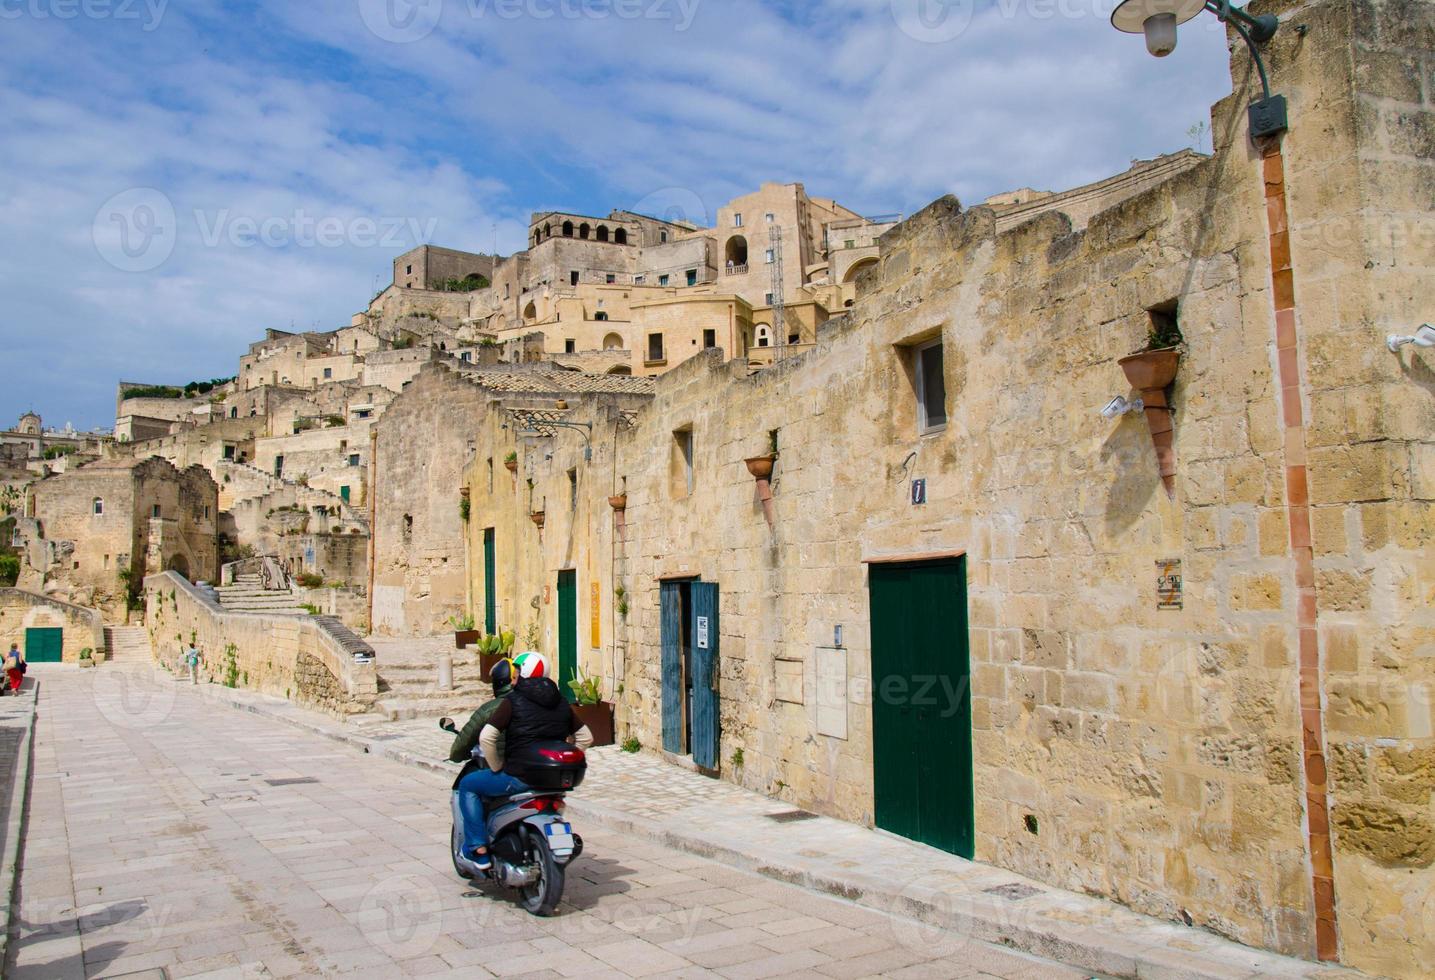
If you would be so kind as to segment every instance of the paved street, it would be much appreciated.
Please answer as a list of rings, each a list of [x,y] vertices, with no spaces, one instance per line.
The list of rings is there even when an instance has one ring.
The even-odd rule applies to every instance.
[[[589,849],[571,871],[566,900],[557,917],[540,921],[456,879],[449,864],[447,784],[443,776],[374,757],[277,721],[223,706],[194,689],[153,682],[114,666],[94,671],[38,667],[31,672],[40,684],[33,790],[21,882],[18,937],[6,975],[14,978],[353,975],[592,977],[719,976],[1083,977],[1084,973],[832,899],[657,845],[581,826]]]

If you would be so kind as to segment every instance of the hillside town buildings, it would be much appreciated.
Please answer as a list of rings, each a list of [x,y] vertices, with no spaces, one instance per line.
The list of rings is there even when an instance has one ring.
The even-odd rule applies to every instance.
[[[1435,964],[1435,756],[1431,538],[1435,533],[1435,417],[1429,352],[1384,344],[1432,318],[1432,177],[1431,4],[1277,1],[1266,6],[1305,25],[1270,44],[1270,83],[1291,101],[1290,132],[1252,141],[1245,124],[1254,83],[1243,46],[1231,58],[1235,92],[1212,109],[1213,154],[1182,151],[1066,193],[1017,190],[972,207],[946,196],[910,217],[865,216],[794,184],[764,184],[699,222],[631,213],[535,212],[524,251],[504,258],[425,245],[394,260],[394,281],[344,327],[324,334],[270,331],[241,356],[234,378],[203,390],[121,384],[114,443],[97,462],[39,481],[27,502],[36,587],[107,608],[106,561],[150,571],[148,614],[234,645],[256,688],[346,712],[363,711],[383,689],[383,666],[346,658],[347,634],[304,620],[268,655],[259,626],[215,617],[197,586],[229,559],[271,560],[355,592],[346,624],[375,636],[440,636],[468,616],[488,634],[508,627],[552,657],[562,679],[597,678],[623,739],[805,810],[856,822],[1271,950],[1411,978]],[[112,534],[82,534],[96,498],[130,522]]]

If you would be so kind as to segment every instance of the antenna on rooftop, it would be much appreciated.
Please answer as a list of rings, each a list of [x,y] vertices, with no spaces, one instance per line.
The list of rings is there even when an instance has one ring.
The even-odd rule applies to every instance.
[[[772,309],[773,328],[779,357],[783,356],[783,350],[787,342],[787,332],[785,326],[785,305],[783,263],[783,238],[781,226],[773,222],[770,229],[770,241],[773,258],[771,263]]]

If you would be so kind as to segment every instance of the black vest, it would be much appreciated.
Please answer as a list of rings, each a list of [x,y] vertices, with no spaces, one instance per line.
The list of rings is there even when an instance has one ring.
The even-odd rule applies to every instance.
[[[536,742],[563,741],[573,734],[572,708],[562,696],[554,682],[546,678],[529,678],[518,682],[509,698],[512,708],[512,716],[505,733],[506,738],[505,755],[512,757]]]

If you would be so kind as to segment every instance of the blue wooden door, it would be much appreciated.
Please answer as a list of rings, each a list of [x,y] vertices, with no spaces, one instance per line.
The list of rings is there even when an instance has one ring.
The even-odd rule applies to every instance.
[[[690,645],[692,652],[692,753],[694,761],[701,768],[715,770],[719,767],[720,729],[719,690],[719,649],[718,588],[716,584],[696,582],[691,585],[692,610],[692,634]]]
[[[661,607],[661,678],[663,745],[664,750],[676,754],[684,754],[683,738],[684,725],[683,710],[682,631],[682,605],[679,583],[666,582],[661,585],[660,597]]]

